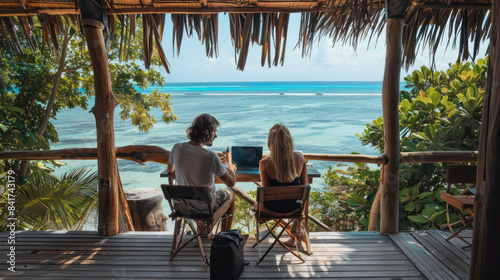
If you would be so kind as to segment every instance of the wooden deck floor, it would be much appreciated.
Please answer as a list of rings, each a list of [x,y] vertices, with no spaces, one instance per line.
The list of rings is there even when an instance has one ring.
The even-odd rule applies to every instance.
[[[377,232],[330,232],[312,233],[311,238],[314,254],[306,256],[307,262],[302,263],[292,255],[283,249],[276,247],[259,266],[255,266],[258,256],[257,248],[252,248],[255,238],[250,238],[245,249],[245,259],[250,262],[239,279],[292,279],[311,278],[344,279],[464,279],[468,277],[470,255],[461,248],[460,239],[451,243],[444,240],[447,233],[439,231],[429,231],[423,234],[415,233],[403,233],[396,235],[381,235]],[[100,237],[94,232],[17,232],[15,236],[16,273],[7,270],[7,254],[10,246],[7,242],[8,232],[0,232],[0,260],[1,264],[0,279],[125,279],[129,278],[152,279],[209,279],[209,267],[205,267],[197,248],[193,246],[186,248],[170,263],[169,252],[173,235],[168,232],[129,232],[110,237]]]

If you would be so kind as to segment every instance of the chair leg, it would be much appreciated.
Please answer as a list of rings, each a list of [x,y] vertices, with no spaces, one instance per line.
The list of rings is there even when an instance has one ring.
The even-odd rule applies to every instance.
[[[457,230],[451,235],[447,238],[445,239],[448,241],[453,238],[456,237],[458,237],[464,241],[464,242],[468,243],[470,243],[462,239],[465,238],[458,235],[461,231],[462,231],[466,229],[471,223],[472,225],[473,219],[466,219],[464,223],[464,226]]]
[[[181,218],[176,218],[175,222],[174,223],[174,231],[172,245],[170,257],[171,262],[177,253],[177,250],[182,240],[184,231],[183,224],[184,226],[183,219]],[[182,231],[181,229],[182,226]]]
[[[260,257],[257,263],[257,265],[263,260],[275,245],[277,243],[278,243],[283,247],[302,261],[305,262],[306,260],[302,257],[301,257],[299,251],[295,252],[282,242],[280,240],[281,237],[286,230],[287,226],[293,221],[291,219],[286,225],[280,232],[277,236],[269,226],[265,220],[264,222],[265,224],[271,234],[274,238],[275,239],[274,241],[264,254],[264,255]]]
[[[197,231],[197,225],[192,221],[194,220],[189,220],[188,224],[191,228],[193,232],[197,232],[195,237],[196,237],[200,253],[206,266],[210,263],[209,262],[204,250],[202,241],[201,236],[209,227],[206,223],[203,229],[203,232],[198,232]]]
[[[269,236],[271,232],[269,230],[263,237],[259,239],[259,234],[257,237],[258,240],[261,240],[257,242],[262,242],[264,240]],[[275,224],[272,228],[271,230],[275,230],[278,225],[281,225],[281,221],[283,220],[279,220],[279,221],[275,223]],[[252,247],[255,248],[253,247],[257,246],[257,243],[255,243]],[[257,225],[258,227],[258,222]],[[286,223],[285,224],[286,226]]]
[[[278,243],[283,247],[289,251],[291,253],[304,262],[306,261],[300,254],[296,245],[296,251],[295,253],[292,249],[282,242],[281,241],[280,239],[283,233],[286,232],[286,228],[288,227],[283,227],[283,228],[277,237],[276,235],[273,231],[271,234],[275,239],[276,243]],[[286,223],[287,226],[290,225],[293,221],[294,220],[289,220],[288,223]]]
[[[456,231],[453,228],[451,223],[450,222],[450,210],[449,208],[450,206],[448,202],[446,205],[446,214],[448,227],[449,229],[452,233]],[[455,222],[454,224],[456,224]]]
[[[305,241],[306,249],[307,254],[310,255],[313,253],[312,250],[310,240],[309,232],[309,228],[308,219],[306,215],[306,217],[302,222],[301,220],[300,226],[303,228],[304,232]]]
[[[185,221],[184,219],[180,218],[176,221],[174,231],[174,239],[172,245],[172,249],[170,258],[171,262],[177,254],[185,247],[194,240],[197,239],[202,257],[206,265],[208,265],[208,258],[205,256],[202,242],[201,241],[201,232],[197,232],[196,225],[195,227],[192,220]],[[187,223],[195,235],[188,240],[181,244],[184,231],[185,231],[185,226]],[[182,229],[180,228],[182,224]]]
[[[257,246],[258,247],[259,257],[260,258],[262,257],[260,245],[261,240],[260,239],[259,223],[257,219],[256,222],[256,242],[253,247]],[[257,264],[258,266],[258,263]]]

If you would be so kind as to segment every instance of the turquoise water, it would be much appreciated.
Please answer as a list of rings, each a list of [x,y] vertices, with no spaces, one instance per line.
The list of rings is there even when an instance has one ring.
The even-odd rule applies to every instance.
[[[267,150],[266,142],[268,130],[274,123],[282,123],[288,126],[294,138],[296,149],[308,153],[346,154],[354,151],[363,154],[378,155],[371,147],[362,146],[355,134],[361,134],[367,123],[382,115],[381,100],[381,82],[235,82],[227,83],[189,83],[168,84],[161,88],[162,92],[171,93],[173,110],[179,119],[169,124],[158,123],[148,132],[141,132],[131,124],[129,120],[122,121],[119,116],[119,106],[115,112],[115,130],[116,146],[135,145],[156,145],[169,150],[177,142],[186,141],[185,131],[194,117],[201,113],[213,114],[221,123],[212,150],[220,151],[231,145],[261,145]],[[96,147],[96,131],[94,117],[89,111],[78,109],[60,111],[54,124],[59,133],[60,142],[52,145],[52,149]],[[126,190],[138,187],[158,187],[163,181],[158,174],[165,169],[165,165],[154,163],[139,164],[131,161],[119,160],[119,167],[123,185]],[[96,162],[87,160],[68,160],[65,167],[57,170],[58,174],[75,168],[84,167],[96,168]],[[329,168],[330,162],[313,161],[314,165],[323,173]],[[321,180],[315,180],[313,188],[322,189]],[[160,110],[153,110],[152,115],[161,120]],[[155,87],[144,91],[145,94],[159,88]]]
[[[288,126],[294,138],[296,150],[309,153],[347,154],[354,151],[362,154],[379,155],[373,148],[361,145],[355,134],[361,134],[367,123],[382,115],[381,96],[382,82],[249,82],[233,83],[168,84],[160,90],[171,94],[173,110],[179,119],[169,124],[158,123],[148,132],[141,132],[131,124],[129,120],[122,121],[119,116],[119,106],[115,112],[115,132],[116,146],[137,145],[156,145],[169,150],[175,143],[187,140],[185,130],[199,113],[208,113],[213,115],[220,121],[221,125],[218,130],[218,137],[210,149],[216,151],[226,150],[226,146],[241,145],[260,145],[267,151],[267,135],[271,126],[276,123],[282,123]],[[90,112],[78,109],[60,111],[54,123],[59,134],[60,142],[52,145],[52,149],[96,147],[96,136],[95,119]],[[156,188],[167,181],[158,176],[167,166],[156,163],[147,163],[143,165],[128,160],[118,160],[120,175],[125,190],[143,187]],[[57,174],[81,167],[90,167],[97,171],[97,163],[93,160],[67,160],[66,166],[57,170]],[[329,166],[337,163],[317,161],[311,161],[321,173],[325,173]],[[322,189],[324,184],[322,179],[316,179],[313,183],[313,189]],[[247,191],[256,187],[252,183],[237,184]],[[152,113],[161,122],[161,112],[155,109]],[[147,89],[146,94],[158,88]]]

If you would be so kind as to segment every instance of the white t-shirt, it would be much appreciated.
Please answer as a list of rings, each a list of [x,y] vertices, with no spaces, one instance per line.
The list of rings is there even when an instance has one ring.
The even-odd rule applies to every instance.
[[[215,177],[222,177],[226,172],[226,167],[225,167],[217,154],[202,147],[192,145],[187,142],[175,144],[170,152],[169,163],[174,164],[175,166],[176,181],[177,185],[200,186],[205,186],[209,188],[209,192],[213,198],[214,197],[215,187]],[[191,208],[197,209],[203,213],[207,210],[202,207],[197,207],[199,203],[204,204],[198,201],[189,201],[188,203]]]

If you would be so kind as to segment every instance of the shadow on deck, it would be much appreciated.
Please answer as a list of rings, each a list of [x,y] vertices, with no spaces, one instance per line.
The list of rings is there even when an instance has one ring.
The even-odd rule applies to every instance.
[[[395,235],[381,235],[377,232],[324,232],[310,233],[314,255],[306,255],[307,262],[302,263],[292,255],[283,249],[275,247],[262,263],[257,267],[258,249],[250,247],[255,243],[255,238],[250,238],[245,248],[245,259],[250,262],[239,279],[292,279],[309,278],[348,279],[467,279],[469,271],[470,251],[462,249],[461,241],[455,238],[450,242],[444,240],[449,233],[440,231],[428,231],[423,233],[402,233]],[[187,247],[170,263],[169,255],[172,238],[171,232],[129,232],[110,237],[101,237],[95,232],[47,232],[17,232],[15,236],[15,273],[8,271],[6,266],[10,245],[6,243],[9,232],[0,232],[0,259],[1,265],[0,279],[12,278],[33,279],[81,279],[85,278],[100,279],[150,278],[175,279],[209,279],[209,268],[204,265],[198,250],[194,245]]]

